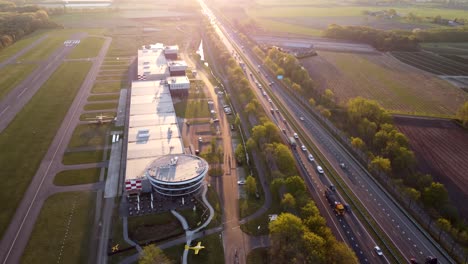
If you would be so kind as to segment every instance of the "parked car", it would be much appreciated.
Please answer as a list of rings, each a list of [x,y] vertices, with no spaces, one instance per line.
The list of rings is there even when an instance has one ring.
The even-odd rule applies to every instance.
[[[245,185],[245,180],[240,180],[236,182],[239,184],[237,185]]]
[[[317,170],[319,174],[323,174],[324,172],[323,168],[321,166],[317,166]]]

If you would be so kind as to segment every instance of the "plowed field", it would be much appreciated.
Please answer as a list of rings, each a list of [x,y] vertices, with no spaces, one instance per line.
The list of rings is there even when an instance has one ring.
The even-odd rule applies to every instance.
[[[468,217],[468,207],[462,203],[466,202],[468,195],[468,132],[454,123],[450,121],[431,119],[422,119],[407,117],[395,117],[395,122],[400,131],[407,135],[410,140],[410,146],[415,151],[420,169],[425,173],[430,173],[436,179],[446,185],[450,196],[455,203],[460,202],[459,208],[463,211],[464,215]]]
[[[468,93],[433,75],[414,68],[401,62],[390,55],[378,54],[341,53],[335,52],[319,51],[317,56],[308,58],[300,61],[306,68],[322,90],[328,88],[333,91],[339,103],[344,104],[351,98],[359,96],[378,101],[380,105],[390,111],[403,113],[423,115],[453,115],[464,101],[468,100]]]

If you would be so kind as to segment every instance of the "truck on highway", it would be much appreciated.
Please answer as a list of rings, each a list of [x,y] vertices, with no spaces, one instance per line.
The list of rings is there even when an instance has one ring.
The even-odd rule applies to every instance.
[[[345,210],[344,206],[337,198],[335,194],[332,190],[328,189],[325,190],[325,195],[328,201],[338,215],[342,216],[345,214]]]
[[[288,140],[289,138],[289,143],[291,147],[295,148],[296,146],[297,145],[295,140],[294,137],[289,137]]]

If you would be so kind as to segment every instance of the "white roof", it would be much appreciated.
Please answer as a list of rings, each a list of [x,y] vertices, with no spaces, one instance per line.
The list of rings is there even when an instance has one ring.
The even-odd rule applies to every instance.
[[[149,140],[162,139],[180,138],[180,135],[178,127],[176,124],[166,124],[162,125],[145,126],[139,127],[130,127],[128,134],[128,142],[135,142],[144,137],[148,137]]]
[[[166,77],[169,73],[169,70],[165,56],[161,49],[143,49],[138,51],[138,75],[145,76],[150,76],[152,75],[161,76],[165,75]]]
[[[149,114],[135,115],[130,117],[129,127],[134,127],[158,125],[170,124],[174,124],[178,123],[176,118],[175,113],[157,113],[159,114],[152,113],[154,114]]]
[[[172,138],[168,139],[158,139],[154,140],[142,141],[128,142],[127,149],[127,160],[133,159],[144,158],[157,157],[170,154],[179,154],[183,153],[183,149],[182,142],[181,138]]]
[[[126,179],[133,179],[144,178],[145,169],[154,161],[154,157],[150,157],[152,158],[133,159],[127,160],[126,167]]]

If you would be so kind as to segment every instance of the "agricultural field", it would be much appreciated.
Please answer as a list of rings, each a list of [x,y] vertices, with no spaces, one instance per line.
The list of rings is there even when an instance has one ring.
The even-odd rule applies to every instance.
[[[391,54],[398,59],[403,62],[410,65],[428,72],[438,75],[465,76],[468,76],[468,64],[466,64],[431,53],[425,52],[392,52]]]
[[[453,122],[448,120],[419,119],[413,118],[395,117],[395,122],[399,130],[405,134],[409,139],[412,150],[415,151],[419,166],[422,172],[431,174],[437,180],[445,184],[449,192],[449,195],[458,208],[463,209],[463,214],[468,217],[468,208],[465,203],[468,195],[468,173],[468,137],[468,132]]]
[[[375,100],[386,109],[392,112],[422,115],[453,116],[461,105],[468,99],[468,94],[447,82],[429,74],[404,64],[391,56],[384,54],[366,54],[319,51],[317,56],[301,60],[301,62],[318,85],[321,90],[328,88],[334,92],[336,99],[340,104],[344,104],[351,98],[359,96]]]
[[[439,16],[450,19],[457,18],[468,18],[468,14],[463,10],[451,9],[425,5],[402,5],[394,6],[388,5],[384,6],[356,5],[339,1],[279,1],[261,0],[254,3],[249,3],[242,6],[224,1],[218,1],[220,12],[226,16],[230,21],[242,24],[252,20],[259,26],[261,32],[280,33],[284,33],[314,36],[320,35],[321,30],[327,28],[329,24],[334,24],[356,26],[369,26],[380,29],[387,30],[393,29],[410,30],[417,28],[423,29],[443,26],[430,23],[424,18]],[[405,16],[411,13],[424,19],[417,22],[407,20],[403,18],[398,18],[390,19],[364,15],[362,11],[381,11],[385,9],[395,9],[398,14]]]

